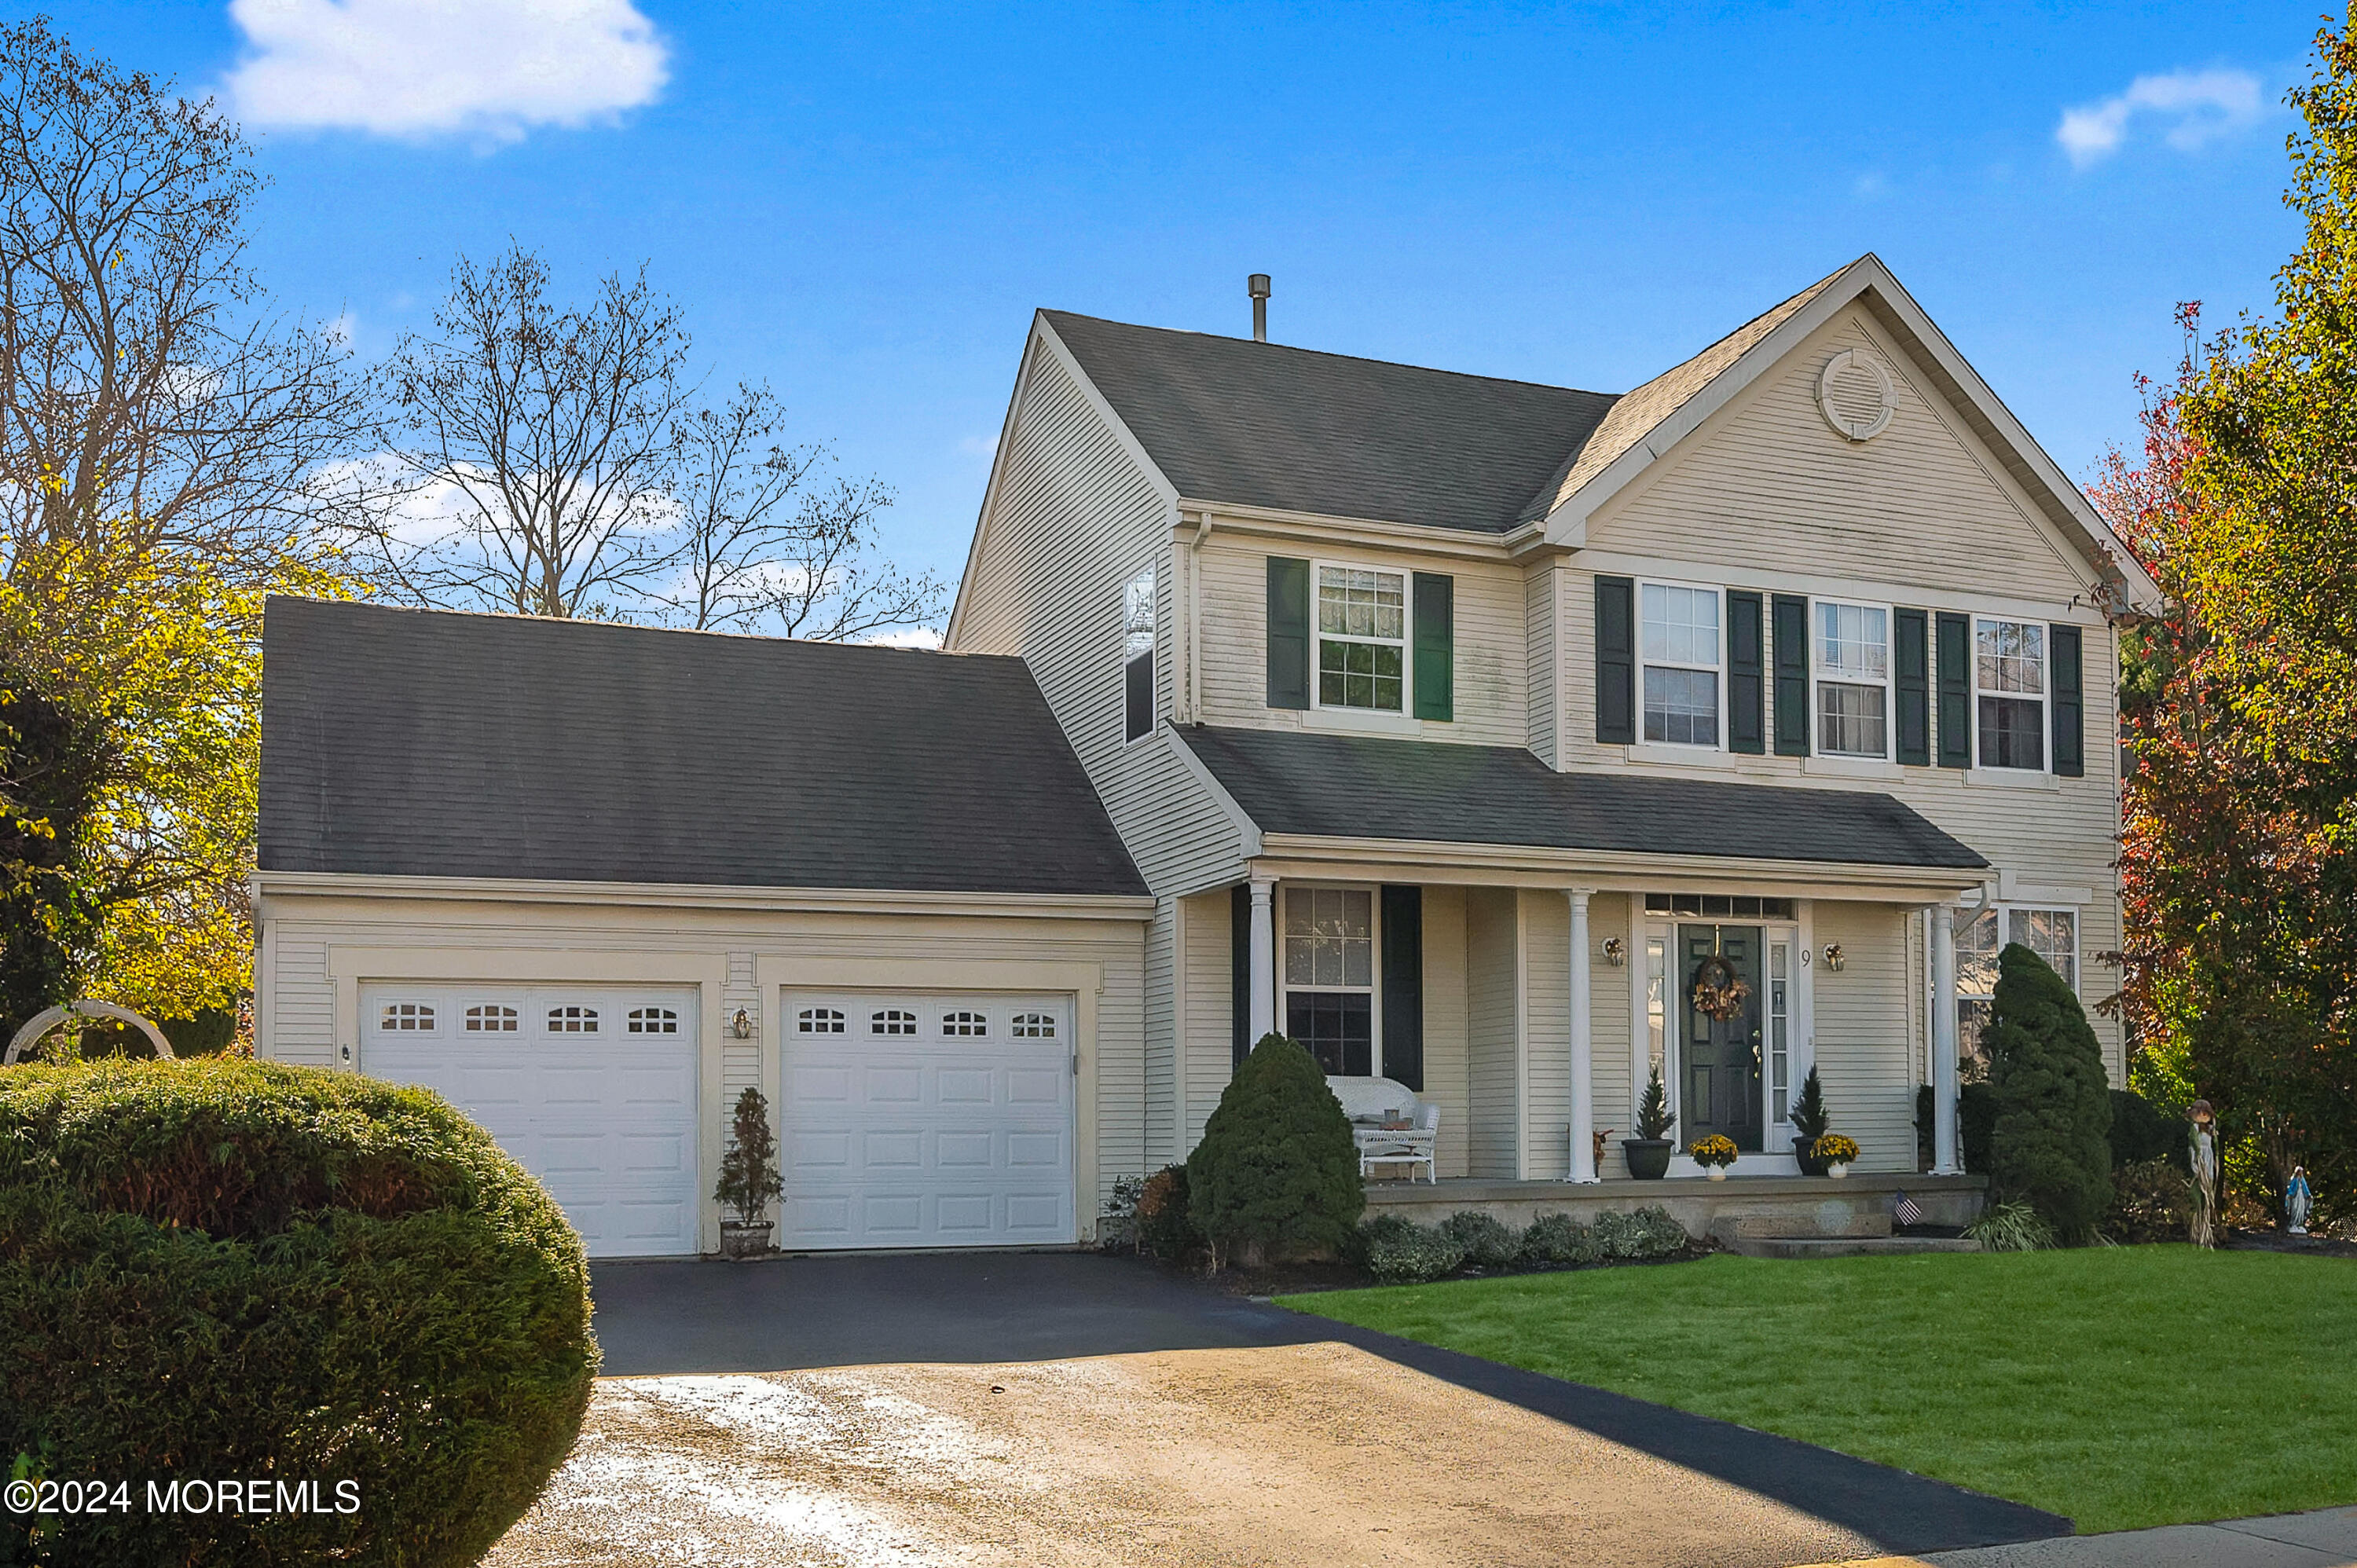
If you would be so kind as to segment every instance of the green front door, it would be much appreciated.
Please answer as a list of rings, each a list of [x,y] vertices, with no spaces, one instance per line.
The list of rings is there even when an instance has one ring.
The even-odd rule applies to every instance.
[[[1682,925],[1678,929],[1684,1021],[1682,1049],[1684,1070],[1683,1136],[1688,1144],[1714,1133],[1726,1135],[1744,1153],[1762,1150],[1762,929],[1753,926]],[[1717,1017],[1696,1006],[1695,992],[1713,959],[1725,959],[1725,966],[1712,966],[1715,978],[1730,970],[1745,989],[1741,1003],[1727,1018]]]

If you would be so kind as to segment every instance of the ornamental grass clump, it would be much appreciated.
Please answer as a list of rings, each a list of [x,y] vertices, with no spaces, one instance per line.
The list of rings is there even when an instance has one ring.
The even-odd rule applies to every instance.
[[[1296,1041],[1270,1033],[1237,1068],[1187,1163],[1189,1215],[1212,1246],[1214,1261],[1260,1262],[1334,1254],[1348,1243],[1365,1204],[1360,1165],[1351,1123],[1310,1054]]]
[[[1983,1041],[1990,1058],[1990,1087],[1996,1112],[1991,1135],[1989,1174],[1995,1197],[2029,1204],[2061,1240],[2076,1243],[2091,1240],[2113,1197],[2110,1133],[2114,1112],[2100,1049],[2075,993],[2044,960],[2025,945],[2013,943],[1999,953],[1999,974]]]
[[[1964,1237],[1979,1241],[1985,1250],[1992,1251],[2032,1251],[2054,1247],[2056,1235],[2030,1204],[2016,1201],[1997,1204],[1986,1209],[1964,1229]]]
[[[576,1437],[597,1367],[582,1245],[548,1194],[482,1131],[432,1093],[324,1069],[218,1058],[0,1069],[0,1452],[23,1472],[57,1480],[123,1479],[141,1502],[146,1480],[316,1482],[320,1511],[176,1513],[138,1508],[75,1517],[50,1526],[53,1561],[124,1565],[343,1562],[428,1568],[473,1563],[532,1503]],[[30,1561],[32,1519],[0,1514],[0,1561]],[[344,1481],[360,1498],[357,1512],[333,1512]]]

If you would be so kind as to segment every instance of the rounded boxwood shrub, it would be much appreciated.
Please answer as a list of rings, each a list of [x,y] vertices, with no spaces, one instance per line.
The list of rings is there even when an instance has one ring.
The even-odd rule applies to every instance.
[[[1990,1091],[1996,1108],[1988,1168],[1995,1198],[2028,1203],[2059,1238],[2074,1243],[2092,1238],[2113,1197],[2110,1133],[2114,1112],[2099,1047],[2075,993],[2028,946],[2013,942],[1999,953],[1999,975],[1984,1040],[1990,1056]]]
[[[1466,1210],[1450,1215],[1438,1228],[1459,1250],[1466,1264],[1494,1271],[1514,1267],[1521,1253],[1521,1238],[1493,1216],[1479,1211]]]
[[[576,1439],[597,1368],[583,1249],[554,1202],[482,1131],[433,1094],[322,1069],[219,1058],[172,1062],[105,1062],[0,1069],[0,1455],[37,1477],[128,1483],[134,1508],[41,1522],[0,1515],[0,1557],[101,1564],[343,1563],[425,1568],[474,1563],[531,1504]],[[148,1482],[263,1483],[269,1512],[148,1509]]]
[[[1383,1214],[1367,1221],[1359,1230],[1358,1243],[1370,1275],[1382,1283],[1415,1283],[1439,1279],[1456,1272],[1466,1262],[1464,1249],[1442,1226],[1421,1226],[1398,1215]]]
[[[1537,1268],[1570,1266],[1596,1262],[1604,1256],[1592,1230],[1561,1212],[1542,1215],[1534,1219],[1522,1237],[1522,1259],[1526,1266]]]
[[[1683,1227],[1663,1208],[1650,1206],[1632,1212],[1607,1211],[1598,1215],[1592,1228],[1593,1243],[1603,1257],[1620,1259],[1645,1259],[1671,1256],[1687,1246],[1689,1239]]]
[[[1189,1213],[1218,1255],[1250,1263],[1266,1259],[1335,1254],[1348,1244],[1365,1204],[1359,1161],[1351,1124],[1312,1057],[1296,1041],[1272,1033],[1238,1066],[1186,1165]]]

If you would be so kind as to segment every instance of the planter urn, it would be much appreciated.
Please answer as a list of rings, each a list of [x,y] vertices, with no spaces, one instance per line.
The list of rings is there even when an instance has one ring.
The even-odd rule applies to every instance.
[[[749,1223],[724,1219],[721,1228],[721,1253],[730,1261],[745,1261],[763,1257],[770,1252],[773,1222],[766,1220]]]
[[[1813,1152],[1814,1140],[1795,1142],[1792,1153],[1803,1176],[1813,1177],[1823,1177],[1832,1174],[1830,1163],[1815,1155]]]
[[[1824,1174],[1835,1179],[1846,1178],[1849,1172],[1849,1162],[1843,1161],[1831,1163],[1827,1167]]]
[[[1675,1144],[1670,1139],[1629,1138],[1621,1140],[1630,1176],[1636,1179],[1657,1180],[1665,1176]]]
[[[1722,1182],[1727,1179],[1727,1166],[1714,1165],[1706,1167],[1707,1179],[1716,1182]]]

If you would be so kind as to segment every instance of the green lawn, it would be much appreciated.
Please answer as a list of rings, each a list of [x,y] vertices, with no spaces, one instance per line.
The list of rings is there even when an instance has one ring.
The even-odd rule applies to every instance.
[[[2357,1262],[2161,1246],[2004,1254],[1936,1254],[1781,1262],[1718,1255],[1691,1264],[1598,1270],[1284,1297],[1282,1305],[1803,1440],[2065,1514],[2087,1532],[2357,1503]]]

